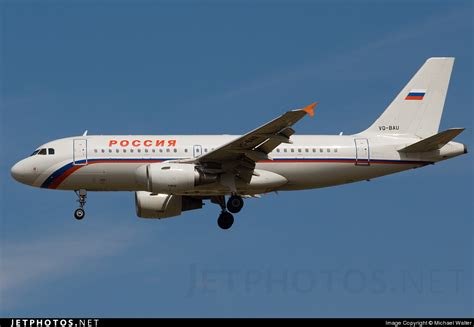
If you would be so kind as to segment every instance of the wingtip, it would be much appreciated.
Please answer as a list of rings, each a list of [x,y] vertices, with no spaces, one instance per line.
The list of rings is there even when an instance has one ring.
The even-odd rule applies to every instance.
[[[317,105],[320,102],[315,102],[302,109],[302,110],[306,112],[310,117],[314,117],[314,109]]]

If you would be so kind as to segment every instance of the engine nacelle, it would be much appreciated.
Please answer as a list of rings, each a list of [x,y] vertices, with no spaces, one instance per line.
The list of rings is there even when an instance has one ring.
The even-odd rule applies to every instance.
[[[153,193],[165,193],[170,194],[183,192],[193,190],[196,186],[213,183],[217,180],[217,176],[206,174],[201,171],[193,164],[171,163],[154,163],[146,166],[143,166],[137,169],[136,174],[137,183],[145,189]]]
[[[202,208],[202,200],[190,197],[184,196],[165,194],[155,194],[143,191],[139,191],[135,193],[135,203],[137,216],[143,218],[168,218],[180,215],[184,211],[198,209]]]

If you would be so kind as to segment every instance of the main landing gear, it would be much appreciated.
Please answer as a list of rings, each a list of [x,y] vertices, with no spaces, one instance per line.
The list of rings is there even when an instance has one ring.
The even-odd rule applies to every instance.
[[[75,210],[74,215],[74,216],[77,220],[81,220],[84,218],[85,214],[84,207],[86,203],[87,193],[88,192],[84,189],[80,189],[80,190],[75,191],[76,195],[78,196],[79,208]]]
[[[236,195],[232,195],[227,202],[227,210],[231,212],[232,213],[236,213],[240,212],[244,204],[242,197]]]
[[[244,204],[243,200],[240,196],[236,195],[232,195],[226,203],[225,196],[217,196],[212,198],[211,201],[219,205],[222,211],[217,220],[217,223],[220,228],[226,230],[232,226],[234,222],[234,216],[230,213],[238,213],[242,208]]]
[[[222,229],[226,230],[230,228],[233,224],[234,222],[234,218],[232,214],[226,211],[222,211],[218,218],[217,222],[219,227]]]

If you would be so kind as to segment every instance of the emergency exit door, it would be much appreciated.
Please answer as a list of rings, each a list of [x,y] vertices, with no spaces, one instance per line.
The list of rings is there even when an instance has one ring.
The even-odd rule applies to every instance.
[[[197,157],[201,156],[202,152],[202,146],[200,145],[194,145],[193,148],[193,153],[194,157]]]

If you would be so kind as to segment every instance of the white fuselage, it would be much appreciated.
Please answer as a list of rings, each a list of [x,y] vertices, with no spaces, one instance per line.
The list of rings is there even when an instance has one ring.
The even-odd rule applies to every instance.
[[[138,136],[112,135],[110,136],[80,136],[56,140],[43,145],[39,149],[54,149],[54,154],[37,154],[20,161],[11,172],[16,174],[15,178],[23,183],[38,187],[63,190],[116,191],[145,191],[144,187],[137,179],[137,171],[140,167],[153,163],[199,157],[237,138],[235,135],[211,135],[165,136],[143,135]],[[358,135],[342,136],[294,135],[291,139],[293,144],[281,144],[269,154],[269,159],[258,161],[255,167],[256,171],[272,172],[283,177],[288,181],[277,187],[256,187],[237,185],[238,194],[255,194],[279,190],[295,190],[325,187],[369,179],[427,165],[462,154],[466,151],[462,143],[450,142],[439,150],[420,153],[399,153],[397,150],[419,140],[413,137],[360,134]],[[204,185],[179,193],[206,196],[231,193],[228,188],[218,182]]]

